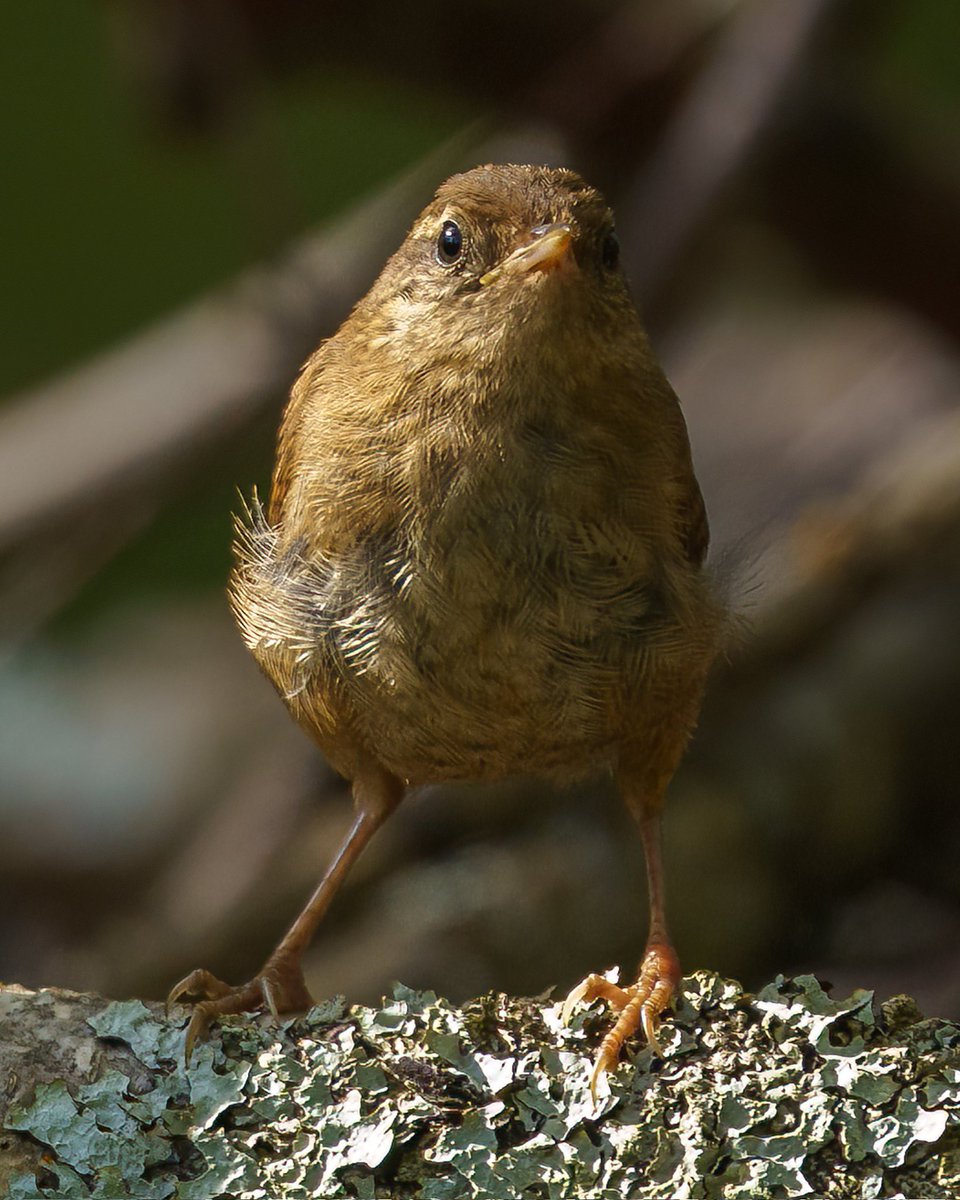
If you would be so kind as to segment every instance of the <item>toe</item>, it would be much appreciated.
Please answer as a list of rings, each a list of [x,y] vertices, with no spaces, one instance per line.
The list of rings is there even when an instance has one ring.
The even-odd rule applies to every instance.
[[[196,969],[181,980],[170,990],[165,1002],[167,1011],[175,1004],[190,998],[199,998],[203,1000],[212,1000],[229,994],[233,989],[206,969]]]
[[[680,971],[678,959],[672,947],[667,943],[648,944],[639,973],[637,983],[623,990],[599,975],[589,976],[568,998],[568,1003],[600,996],[619,1012],[618,1018],[602,1041],[591,1080],[591,1095],[596,1103],[598,1083],[604,1075],[615,1069],[624,1043],[641,1028],[652,1053],[663,1058],[663,1051],[658,1036],[661,1015],[669,1006],[679,987]]]
[[[275,1018],[288,1013],[303,1012],[311,1006],[312,1001],[298,964],[287,961],[267,962],[262,972],[248,983],[234,988],[203,969],[194,971],[172,988],[167,999],[167,1007],[197,997],[186,1032],[185,1061],[189,1063],[195,1044],[206,1036],[211,1025],[223,1016],[246,1012],[255,1012],[267,1007]]]
[[[263,991],[258,978],[241,987],[229,988],[218,996],[202,1001],[194,1006],[187,1029],[185,1044],[185,1062],[189,1063],[196,1042],[205,1038],[212,1024],[223,1016],[256,1011],[262,1008],[264,1001]]]
[[[630,1000],[630,992],[621,988],[602,975],[595,973],[589,975],[568,994],[561,1011],[561,1020],[568,1024],[574,1007],[582,1001],[588,1003],[597,998],[602,998],[616,1010],[622,1009]]]

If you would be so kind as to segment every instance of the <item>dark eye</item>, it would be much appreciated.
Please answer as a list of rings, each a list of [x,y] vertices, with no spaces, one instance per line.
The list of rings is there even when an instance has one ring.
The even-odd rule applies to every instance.
[[[609,270],[614,270],[617,266],[619,261],[620,247],[619,240],[615,231],[611,230],[605,235],[601,249],[602,262],[604,267]]]
[[[441,264],[450,265],[454,263],[460,258],[463,248],[463,238],[460,228],[455,222],[449,220],[444,222],[437,243],[437,257]]]

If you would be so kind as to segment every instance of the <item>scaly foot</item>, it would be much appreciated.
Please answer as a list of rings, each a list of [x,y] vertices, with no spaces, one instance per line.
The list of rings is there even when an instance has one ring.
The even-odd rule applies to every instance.
[[[166,1002],[168,1010],[171,1005],[199,996],[199,1002],[195,1003],[186,1035],[185,1062],[189,1063],[196,1040],[205,1036],[211,1024],[224,1015],[268,1009],[276,1018],[282,1014],[306,1011],[313,1003],[305,983],[299,963],[291,965],[289,961],[268,961],[261,972],[246,984],[234,987],[225,983],[203,968],[194,970],[171,989]]]
[[[660,942],[647,945],[637,982],[627,988],[621,988],[597,974],[591,974],[572,990],[567,997],[562,1010],[563,1020],[567,1022],[575,1004],[601,998],[619,1012],[617,1021],[601,1043],[591,1080],[591,1095],[596,1103],[598,1079],[616,1066],[624,1042],[642,1026],[648,1044],[656,1055],[663,1056],[657,1036],[660,1015],[669,1005],[677,991],[681,976],[679,964],[675,951],[669,943]]]

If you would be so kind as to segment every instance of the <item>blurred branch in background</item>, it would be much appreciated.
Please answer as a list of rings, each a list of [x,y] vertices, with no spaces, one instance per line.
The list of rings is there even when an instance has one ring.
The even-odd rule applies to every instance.
[[[161,500],[141,493],[130,497],[124,507],[114,506],[108,521],[99,513],[71,512],[68,526],[46,531],[37,539],[18,540],[4,553],[0,550],[0,662],[25,640],[39,633],[62,608],[76,598],[86,584],[97,575],[123,547],[144,530],[160,506]],[[0,434],[4,416],[0,412]]]
[[[358,208],[325,233],[300,241],[273,266],[256,268],[228,289],[199,301],[83,367],[10,400],[0,411],[0,549],[40,534],[63,515],[106,504],[122,495],[171,486],[162,478],[184,473],[197,447],[220,438],[288,388],[293,373],[318,340],[318,330],[331,330],[368,285],[435,181],[461,161],[475,134],[467,134],[462,141],[438,151],[408,176]]]
[[[279,404],[304,356],[360,296],[440,178],[475,160],[514,157],[570,162],[603,187],[617,209],[631,274],[686,412],[712,522],[716,560],[745,604],[752,629],[716,679],[700,733],[667,814],[676,923],[684,959],[755,978],[771,970],[825,964],[853,985],[907,988],[943,1013],[960,1010],[960,894],[951,865],[960,849],[952,733],[960,703],[960,486],[956,283],[960,252],[955,216],[960,187],[929,149],[904,148],[865,88],[868,39],[896,7],[825,0],[538,4],[523,10],[467,5],[455,35],[469,31],[470,53],[444,53],[450,10],[429,1],[410,7],[161,1],[111,8],[129,68],[158,130],[229,143],[255,215],[286,203],[259,182],[274,153],[263,109],[274,80],[348,69],[449,96],[484,119],[317,234],[89,364],[13,399],[0,412],[0,555],[11,584],[3,631],[23,644],[0,682],[0,782],[13,798],[0,859],[9,924],[0,951],[20,980],[159,995],[172,978],[201,963],[244,978],[307,893],[346,816],[346,794],[281,710],[231,630],[217,584],[184,596],[107,594],[81,639],[43,631],[125,543],[157,542],[156,527],[174,511],[162,561],[173,576],[196,520],[192,504],[240,431],[267,447]],[[313,953],[313,987],[372,999],[390,976],[460,996],[492,986],[533,992],[617,959],[629,965],[641,942],[638,863],[623,846],[619,812],[596,787],[557,797],[519,784],[414,798],[371,849]],[[225,504],[217,544],[229,538]]]
[[[370,0],[362,5],[314,4],[296,0],[146,0],[134,11],[115,5],[118,39],[132,81],[159,127],[197,134],[229,124],[252,79],[352,70],[364,76],[388,77],[397,87],[429,88],[465,97],[486,112],[589,131],[607,123],[624,96],[661,77],[698,38],[722,23],[725,6],[699,0],[652,0],[624,5],[620,0],[528,0],[520,14],[509,4],[469,3],[455,13],[441,0],[420,0],[415,8],[402,8],[383,0]]]
[[[957,220],[957,185],[948,168],[960,161],[960,153],[944,159],[923,155],[902,144],[853,91],[833,83],[812,95],[804,109],[787,115],[760,169],[765,216],[788,236],[813,269],[834,286],[882,296],[930,321],[956,342],[960,337],[960,313],[953,269],[960,261],[960,224]]]
[[[835,5],[834,0],[793,0],[786,4],[747,3],[740,5],[700,74],[669,123],[657,149],[641,167],[620,204],[628,218],[628,252],[632,278],[641,297],[653,297],[673,263],[702,224],[772,118],[810,49],[810,41],[824,15]]]

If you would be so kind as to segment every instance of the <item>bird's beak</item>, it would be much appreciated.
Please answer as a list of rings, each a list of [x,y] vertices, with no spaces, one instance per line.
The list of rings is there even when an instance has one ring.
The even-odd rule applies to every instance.
[[[517,249],[499,264],[480,278],[480,285],[487,286],[504,274],[524,274],[533,269],[545,269],[558,265],[567,255],[573,242],[573,234],[570,225],[565,222],[536,226],[531,230],[533,240]]]

